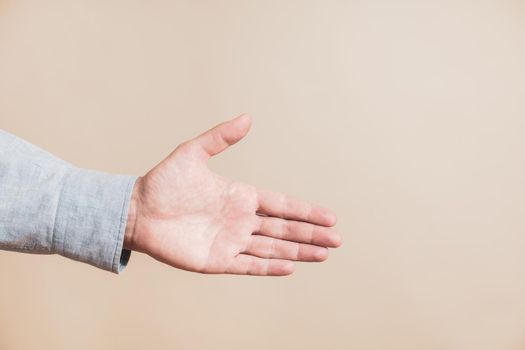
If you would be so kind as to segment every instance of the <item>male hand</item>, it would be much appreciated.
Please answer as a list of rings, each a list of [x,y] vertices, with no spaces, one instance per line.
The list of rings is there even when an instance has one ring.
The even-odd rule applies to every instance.
[[[143,176],[138,178],[133,191],[124,241],[124,248],[144,252],[159,261],[184,270],[213,274],[220,273],[262,275],[290,275],[294,270],[294,261],[324,261],[328,255],[328,248],[341,246],[341,237],[332,226],[336,223],[336,216],[327,209],[291,198],[283,194],[258,189],[253,186],[225,179],[209,170],[207,160],[242,139],[250,129],[251,121],[248,115],[243,114],[236,118],[218,125],[206,132],[180,145],[166,158]]]

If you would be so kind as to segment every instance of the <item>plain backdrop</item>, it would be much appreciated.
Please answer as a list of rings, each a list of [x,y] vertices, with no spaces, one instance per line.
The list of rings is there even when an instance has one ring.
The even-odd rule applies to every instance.
[[[209,163],[212,169],[225,176],[331,207],[337,213],[345,244],[321,264],[301,263],[291,277],[207,276],[174,269],[134,252],[125,271],[119,276],[62,257],[0,252],[0,350],[44,349],[224,349],[495,350],[525,350],[525,3],[521,1],[393,1],[266,0],[224,1],[51,0],[47,1],[0,0],[0,126],[78,166],[114,173],[142,175],[181,142],[222,121],[246,112],[253,116],[253,129],[246,139]]]

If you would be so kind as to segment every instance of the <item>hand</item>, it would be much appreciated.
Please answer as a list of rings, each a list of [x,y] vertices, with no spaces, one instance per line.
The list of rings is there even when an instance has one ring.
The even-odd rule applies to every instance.
[[[222,123],[193,139],[183,143],[144,176],[138,178],[133,191],[124,241],[124,248],[143,252],[162,262],[181,269],[203,273],[220,273],[262,275],[288,275],[294,271],[294,261],[324,261],[328,255],[328,248],[341,246],[341,237],[332,226],[336,223],[336,216],[329,210],[297,200],[283,194],[257,189],[253,186],[228,180],[210,171],[207,166],[207,160],[242,139],[249,131],[251,124],[250,117],[244,114],[235,119]]]

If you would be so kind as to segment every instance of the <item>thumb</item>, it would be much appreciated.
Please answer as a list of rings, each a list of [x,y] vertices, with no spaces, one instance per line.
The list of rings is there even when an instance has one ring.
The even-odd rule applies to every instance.
[[[192,146],[196,146],[202,153],[205,159],[215,155],[225,150],[225,149],[241,140],[249,132],[251,125],[251,119],[248,114],[244,113],[235,118],[217,125],[209,130],[196,137],[188,142]]]

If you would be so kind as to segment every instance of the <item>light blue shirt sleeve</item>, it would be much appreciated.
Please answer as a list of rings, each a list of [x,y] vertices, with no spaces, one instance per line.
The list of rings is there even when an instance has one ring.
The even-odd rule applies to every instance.
[[[0,129],[0,250],[5,250],[38,254],[56,254],[118,274],[122,272],[130,259],[131,251],[123,248],[123,241],[131,195],[137,176],[111,174],[77,167],[14,135]]]

